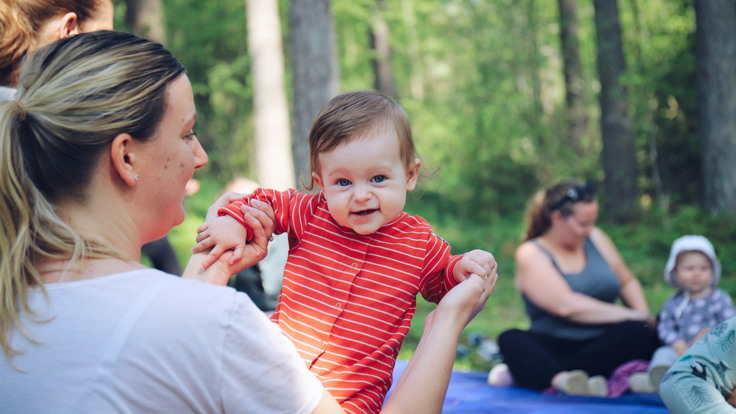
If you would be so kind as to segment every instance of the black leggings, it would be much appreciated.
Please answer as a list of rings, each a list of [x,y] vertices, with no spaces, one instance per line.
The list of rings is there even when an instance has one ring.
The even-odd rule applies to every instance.
[[[578,340],[562,339],[539,333],[514,329],[503,332],[498,338],[501,353],[513,377],[515,385],[525,388],[543,390],[550,387],[552,378],[559,372],[581,369],[590,375],[602,375],[608,378],[616,368],[625,363],[636,359],[649,360],[659,343],[656,331],[648,327],[645,323],[636,321],[628,321],[607,326],[604,335],[588,340]]]

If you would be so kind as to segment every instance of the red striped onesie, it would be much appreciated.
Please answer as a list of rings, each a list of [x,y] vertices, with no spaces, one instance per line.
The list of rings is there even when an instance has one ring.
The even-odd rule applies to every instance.
[[[359,235],[349,228],[341,226],[330,216],[324,195],[301,194],[294,190],[283,192],[259,189],[251,195],[220,210],[219,215],[229,214],[245,225],[239,207],[253,196],[272,205],[276,216],[276,233],[289,232],[290,249],[278,306],[272,318],[293,342],[307,366],[338,401],[346,411],[356,413],[378,413],[391,384],[395,359],[408,332],[416,307],[416,296],[419,292],[426,300],[437,303],[446,292],[457,284],[452,273],[455,264],[462,256],[451,256],[449,244],[433,233],[430,225],[423,218],[405,213],[371,235]]]

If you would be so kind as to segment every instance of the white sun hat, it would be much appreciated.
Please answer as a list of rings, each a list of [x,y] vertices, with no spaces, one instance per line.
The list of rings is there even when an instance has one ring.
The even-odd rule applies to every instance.
[[[721,274],[721,266],[719,261],[716,256],[713,246],[707,238],[699,235],[687,235],[679,238],[674,241],[671,250],[666,266],[664,274],[665,280],[671,285],[677,288],[680,287],[676,278],[676,274],[674,270],[676,262],[677,256],[683,252],[696,251],[704,253],[711,260],[713,271],[713,276],[710,284],[714,287],[718,285]]]

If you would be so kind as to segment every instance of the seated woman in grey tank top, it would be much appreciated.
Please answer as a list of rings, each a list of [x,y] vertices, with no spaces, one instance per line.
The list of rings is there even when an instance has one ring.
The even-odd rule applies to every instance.
[[[594,225],[599,211],[593,186],[573,181],[565,181],[537,194],[531,203],[524,242],[517,249],[515,256],[517,285],[521,292],[530,321],[529,330],[511,329],[499,335],[499,345],[505,364],[495,367],[488,381],[493,383],[503,370],[508,370],[515,385],[530,389],[543,390],[551,387],[566,394],[607,396],[607,379],[617,367],[631,360],[650,358],[658,343],[654,322],[639,282],[627,267],[615,246],[606,234]]]

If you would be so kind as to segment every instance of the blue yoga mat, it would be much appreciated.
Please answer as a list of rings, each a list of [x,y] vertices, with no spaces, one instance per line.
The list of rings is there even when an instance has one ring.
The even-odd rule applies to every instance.
[[[668,411],[657,394],[633,394],[629,393],[617,398],[607,398],[554,395],[546,395],[539,392],[513,387],[493,387],[487,384],[487,373],[475,371],[453,371],[442,411],[443,414],[487,413],[492,414],[633,414],[667,414]],[[394,372],[394,382],[395,384],[406,366],[407,361],[398,360]]]

